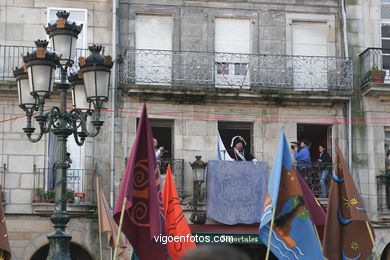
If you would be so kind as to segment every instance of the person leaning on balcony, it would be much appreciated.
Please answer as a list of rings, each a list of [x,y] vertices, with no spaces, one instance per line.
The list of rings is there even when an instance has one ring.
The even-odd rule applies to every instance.
[[[252,154],[250,154],[249,150],[248,152],[245,148],[247,144],[243,137],[239,136],[236,136],[232,138],[231,145],[232,149],[229,151],[228,152],[231,157],[232,158],[236,161],[252,161],[256,162],[256,160]]]
[[[331,167],[332,159],[328,152],[327,151],[324,145],[320,145],[319,148],[320,155],[317,161],[319,164],[320,177],[321,193],[320,197],[322,198],[326,198],[326,179],[329,173]]]
[[[311,158],[308,146],[308,141],[304,139],[299,142],[300,147],[300,151],[296,145],[294,148],[294,157],[297,162],[297,165],[298,171],[304,179],[309,186],[310,186],[311,175],[310,177],[309,175],[309,171],[311,167]]]

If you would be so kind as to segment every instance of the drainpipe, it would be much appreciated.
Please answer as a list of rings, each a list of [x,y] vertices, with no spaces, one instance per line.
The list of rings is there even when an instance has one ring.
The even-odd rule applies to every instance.
[[[350,97],[348,101],[348,160],[349,168],[351,172],[353,171],[352,166],[352,122],[351,124],[352,116],[352,97]],[[348,58],[349,54],[348,42],[347,27],[347,20],[346,9],[345,0],[341,0],[341,4],[343,24],[343,31],[344,45],[345,57]],[[353,87],[353,82],[352,83],[352,89]],[[352,69],[353,71],[353,66]],[[353,80],[353,76],[352,79]]]
[[[111,80],[111,111],[112,109],[111,116],[111,162],[110,177],[111,181],[110,194],[110,206],[113,210],[114,206],[114,202],[115,198],[114,199],[115,184],[114,186],[115,176],[115,129],[116,131],[115,123],[115,119],[116,113],[113,111],[116,111],[116,84],[117,66],[117,62],[114,62],[112,75]],[[115,60],[117,57],[117,0],[113,0],[112,3],[112,55]]]
[[[115,133],[116,127],[115,122],[116,112],[116,86],[117,66],[117,62],[114,62],[112,71],[113,71],[111,78],[111,137],[111,141],[110,148],[111,152],[110,157],[110,163],[111,167],[110,172],[110,206],[113,212],[114,209],[115,197]],[[118,59],[117,58],[117,0],[112,0],[112,55],[114,60]],[[110,255],[109,259],[113,259],[113,251],[110,247]]]

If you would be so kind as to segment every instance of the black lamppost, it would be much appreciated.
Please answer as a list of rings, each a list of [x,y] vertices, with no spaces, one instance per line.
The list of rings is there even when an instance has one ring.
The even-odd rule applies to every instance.
[[[56,196],[54,212],[50,219],[54,227],[54,232],[48,235],[50,247],[47,259],[63,259],[70,260],[69,244],[72,237],[64,231],[70,218],[66,210],[67,170],[70,166],[67,161],[67,139],[71,134],[79,146],[83,145],[86,137],[93,137],[98,134],[104,122],[100,118],[100,111],[103,105],[108,99],[108,89],[110,78],[110,73],[113,63],[111,57],[100,54],[102,47],[94,45],[89,47],[91,54],[88,58],[79,57],[80,72],[76,75],[68,75],[69,68],[73,65],[76,54],[76,43],[78,35],[82,29],[82,25],[77,25],[68,21],[69,13],[65,11],[61,11],[57,13],[58,20],[54,23],[49,25],[45,29],[52,42],[53,51],[47,49],[48,41],[44,40],[34,41],[38,49],[22,57],[25,63],[24,67],[15,69],[14,73],[18,87],[19,105],[26,113],[27,125],[23,130],[30,142],[38,142],[44,134],[51,132],[57,136],[57,161],[55,165],[56,173]],[[52,95],[55,78],[55,72],[58,67],[61,72],[61,78],[59,83],[55,85],[60,93],[60,104],[51,108],[49,111],[45,111],[45,102]],[[73,97],[73,109],[67,109],[67,93],[72,88]],[[38,133],[37,137],[32,136],[36,129],[32,125],[32,117],[38,122]],[[93,129],[91,133],[87,129],[87,117],[93,117],[91,122]],[[69,84],[68,79],[73,84]],[[37,111],[35,116],[32,115]]]
[[[192,163],[190,163],[193,173],[193,200],[192,204],[194,212],[191,216],[190,220],[191,220],[192,223],[197,224],[204,224],[206,221],[206,215],[204,211],[202,211],[198,210],[198,200],[199,202],[201,196],[202,184],[204,183],[205,179],[205,170],[208,164],[201,160],[201,156],[197,155],[199,156],[195,156],[196,160]]]

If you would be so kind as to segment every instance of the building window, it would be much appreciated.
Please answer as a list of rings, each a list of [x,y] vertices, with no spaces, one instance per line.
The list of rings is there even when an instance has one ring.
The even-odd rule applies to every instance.
[[[164,119],[150,119],[149,118],[152,129],[153,134],[153,138],[157,139],[158,143],[158,147],[164,147],[164,151],[162,155],[162,158],[174,158],[173,143],[173,132],[174,120]],[[137,126],[138,128],[139,118],[137,118]]]
[[[250,39],[251,41],[250,32],[250,19],[219,18],[215,18],[215,37],[214,41],[215,59],[215,83],[216,87],[225,87],[232,88],[249,87],[249,73],[247,69],[250,58],[248,54],[250,53]]]
[[[172,78],[172,51],[173,29],[173,16],[149,15],[138,15],[137,14],[135,24],[136,69],[136,83],[139,84],[166,85],[170,85]]]
[[[292,54],[294,55],[293,60],[293,72],[294,90],[305,90],[309,89],[314,90],[322,90],[327,87],[327,67],[328,65],[326,55],[327,57],[327,24],[318,22],[306,22],[294,21],[292,24]],[[317,56],[319,57],[307,58],[303,56]]]
[[[252,140],[253,132],[253,123],[247,122],[237,122],[225,121],[221,121],[219,122],[218,123],[218,130],[226,150],[228,150],[232,149],[231,144],[232,138],[236,136],[242,136],[245,140],[247,144],[247,149],[251,152],[249,153],[253,154],[253,144]]]
[[[245,63],[235,63],[234,66],[234,74],[237,75],[246,75],[247,73],[247,65],[249,64]]]
[[[381,42],[383,50],[382,51],[382,68],[386,71],[386,75],[388,76],[390,71],[390,1],[387,1],[381,0]]]
[[[217,69],[217,74],[226,75],[230,74],[229,73],[229,64],[227,63],[216,63]]]
[[[385,148],[384,146],[385,150],[386,154],[389,149],[390,151],[390,126],[388,129],[386,126],[385,131],[385,138],[384,142]]]

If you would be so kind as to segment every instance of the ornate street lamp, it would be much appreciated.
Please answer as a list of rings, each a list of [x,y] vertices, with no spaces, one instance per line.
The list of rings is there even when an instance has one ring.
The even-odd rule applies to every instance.
[[[14,73],[18,85],[19,105],[26,113],[27,125],[23,130],[30,142],[38,142],[44,134],[51,132],[57,137],[57,162],[54,166],[56,170],[56,196],[54,212],[50,219],[55,229],[53,233],[48,236],[50,243],[49,253],[47,259],[63,259],[70,260],[69,245],[71,236],[64,231],[70,218],[66,211],[67,193],[67,168],[71,166],[67,162],[67,139],[71,134],[79,146],[83,145],[86,137],[93,137],[98,134],[104,122],[100,118],[100,111],[104,102],[108,101],[108,90],[110,73],[113,63],[111,57],[100,54],[102,47],[94,45],[89,48],[92,54],[88,58],[80,57],[81,73],[74,75],[68,75],[68,69],[74,62],[76,54],[76,41],[82,27],[68,21],[69,13],[65,11],[61,11],[56,13],[58,18],[54,24],[50,24],[45,29],[51,40],[54,51],[47,50],[48,42],[44,40],[39,40],[35,42],[37,49],[23,57],[25,64],[24,68],[15,68]],[[61,71],[61,78],[59,83],[54,86],[60,93],[60,104],[51,108],[49,111],[45,111],[45,100],[50,98],[52,93],[55,79],[55,71],[59,67]],[[73,94],[73,109],[67,109],[67,93],[70,88]],[[36,137],[32,137],[36,129],[32,125],[33,111],[38,111],[34,118],[38,123],[38,132]],[[95,86],[95,90],[90,96],[86,96],[84,81],[87,87]],[[93,132],[87,131],[87,123],[91,116]],[[72,89],[68,81],[72,82]]]
[[[199,156],[195,156],[196,160],[192,163],[190,163],[193,173],[193,185],[194,183],[193,190],[193,208],[195,212],[191,215],[190,219],[192,223],[197,224],[204,224],[206,221],[206,215],[204,211],[199,211],[198,208],[198,199],[199,201],[201,196],[202,184],[204,183],[205,179],[205,172],[207,165],[208,164],[201,160],[201,156],[197,155]]]

